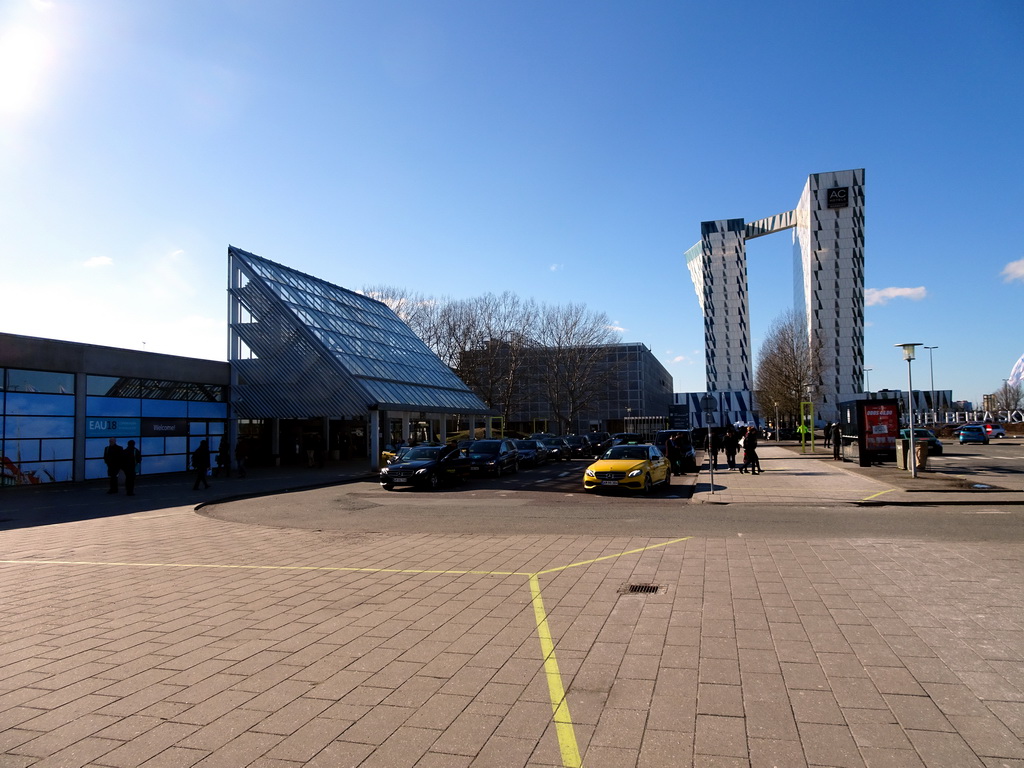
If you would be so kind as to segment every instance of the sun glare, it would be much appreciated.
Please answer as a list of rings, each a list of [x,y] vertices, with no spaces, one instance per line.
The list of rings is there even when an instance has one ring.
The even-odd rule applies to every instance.
[[[39,96],[44,74],[53,57],[52,45],[41,32],[24,25],[13,25],[5,29],[0,29],[0,113],[17,114],[28,112],[34,107]]]

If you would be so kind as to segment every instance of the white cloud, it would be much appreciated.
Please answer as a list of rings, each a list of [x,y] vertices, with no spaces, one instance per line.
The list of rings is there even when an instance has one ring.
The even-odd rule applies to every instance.
[[[679,355],[672,358],[671,362],[676,363],[688,363],[692,362],[687,356],[683,355]]]
[[[617,324],[612,324],[605,327],[611,330],[616,332],[624,333],[627,329]]]
[[[880,289],[874,289],[870,288],[865,290],[865,302],[867,306],[884,305],[893,299],[901,298],[919,301],[923,299],[928,295],[925,287],[920,286],[911,288],[891,287]]]
[[[1005,282],[1010,282],[1014,280],[1019,280],[1024,281],[1024,259],[1019,260],[1008,263],[1001,273],[1003,276]]]
[[[83,266],[87,268],[94,268],[112,266],[114,261],[110,257],[104,256],[95,256],[83,262]]]
[[[553,272],[557,271],[564,270],[564,264],[553,264],[549,266],[549,271]]]

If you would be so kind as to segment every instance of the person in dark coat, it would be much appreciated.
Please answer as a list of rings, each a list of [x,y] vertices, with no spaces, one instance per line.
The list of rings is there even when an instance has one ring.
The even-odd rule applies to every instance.
[[[841,452],[842,446],[842,431],[840,423],[837,422],[831,425],[831,437],[833,449],[833,460],[837,461],[842,460]]]
[[[104,448],[103,459],[106,465],[109,482],[108,494],[117,494],[119,490],[118,483],[118,475],[122,468],[122,455],[123,451],[122,447],[118,445],[115,437],[110,437],[108,446]]]
[[[128,496],[134,495],[134,491],[136,475],[136,468],[141,459],[141,453],[136,445],[134,440],[129,440],[126,447],[122,453],[122,468],[125,478],[125,488]]]
[[[736,469],[736,457],[739,445],[739,437],[733,428],[729,426],[723,439],[723,447],[726,457],[728,470],[732,470]]]
[[[203,439],[193,453],[191,459],[192,467],[196,474],[193,489],[198,490],[201,482],[205,488],[210,488],[207,478],[207,473],[210,467],[210,452],[207,441]]]

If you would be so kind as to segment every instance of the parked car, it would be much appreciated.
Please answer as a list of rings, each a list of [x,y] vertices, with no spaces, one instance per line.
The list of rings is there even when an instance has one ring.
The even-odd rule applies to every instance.
[[[586,436],[574,435],[566,435],[563,439],[570,446],[571,454],[574,458],[593,458],[595,453],[589,440]]]
[[[557,437],[542,438],[541,441],[548,450],[549,459],[552,461],[569,461],[572,457],[572,451],[570,446],[563,438]]]
[[[595,455],[599,455],[603,453],[611,446],[611,436],[608,432],[594,431],[585,435],[594,448]]]
[[[404,484],[433,489],[463,480],[468,475],[468,462],[457,448],[452,446],[417,446],[408,448],[398,457],[380,470],[379,481],[381,486],[388,491],[394,490],[395,485]]]
[[[943,445],[931,430],[923,428],[914,428],[914,435],[916,440],[926,439],[928,442],[928,455],[942,455],[943,451]],[[909,429],[902,429],[899,436],[903,439],[909,439],[910,433]]]
[[[969,443],[974,443],[989,444],[990,439],[983,426],[979,425],[966,425],[957,429],[959,444],[962,445]]]
[[[952,435],[958,438],[962,430],[969,427],[978,427],[983,429],[984,425],[980,423],[966,423],[968,424],[963,424],[956,427],[952,430]]]
[[[499,477],[506,472],[518,472],[518,452],[512,440],[508,439],[482,439],[472,442],[464,452],[469,463],[469,475],[488,473],[493,474]]]
[[[521,439],[513,441],[519,455],[519,462],[520,466],[538,466],[548,461],[548,450],[540,440],[534,439]]]
[[[669,439],[677,437],[683,454],[682,459],[682,470],[688,472],[696,471],[695,451],[693,445],[691,431],[686,429],[669,429],[667,430],[660,430],[655,434],[654,444],[663,454],[668,455],[667,444]]]
[[[1004,427],[1000,425],[986,422],[983,427],[990,438],[1004,438],[1006,435],[1006,431]]]
[[[648,494],[655,485],[670,486],[672,476],[671,469],[668,459],[656,446],[648,444],[628,444],[624,443],[610,447],[596,462],[588,466],[584,473],[584,489],[588,491],[614,489],[623,489],[639,491]]]

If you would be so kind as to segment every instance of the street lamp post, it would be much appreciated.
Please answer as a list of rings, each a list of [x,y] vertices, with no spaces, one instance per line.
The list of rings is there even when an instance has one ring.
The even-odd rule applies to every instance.
[[[938,346],[930,346],[926,345],[923,347],[929,351],[930,375],[930,386],[932,405],[932,409],[937,412],[936,406],[936,394],[934,386],[934,379],[933,356],[932,351],[938,348]],[[937,413],[935,419],[937,422]]]
[[[871,390],[869,380],[869,375],[868,377],[869,372],[873,370],[873,368],[864,368],[865,380],[865,389],[866,393],[870,394]]]
[[[912,362],[915,358],[915,348],[918,346],[924,346],[920,343],[904,343],[893,345],[903,349],[904,358],[908,364],[908,410],[910,447],[909,445],[908,459],[911,465],[912,477],[917,478],[917,472],[915,450],[914,427],[914,413],[913,398],[912,375]]]

